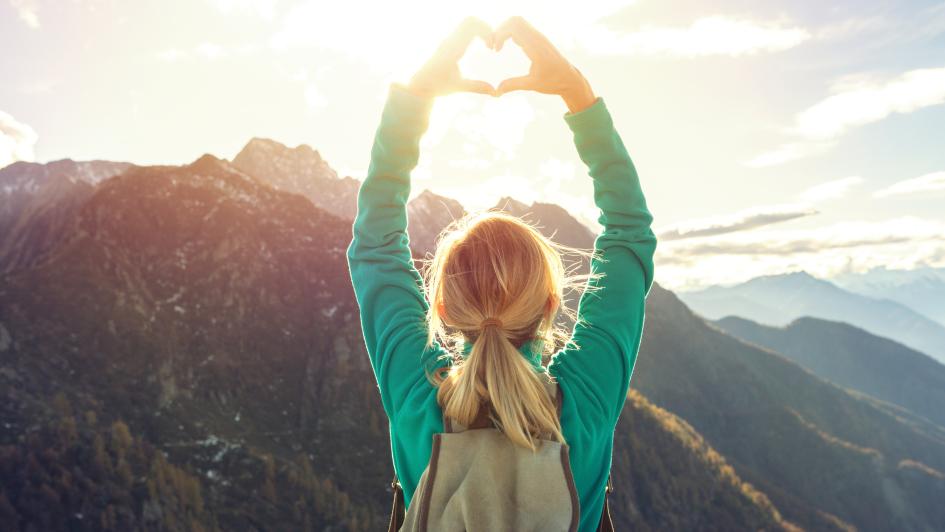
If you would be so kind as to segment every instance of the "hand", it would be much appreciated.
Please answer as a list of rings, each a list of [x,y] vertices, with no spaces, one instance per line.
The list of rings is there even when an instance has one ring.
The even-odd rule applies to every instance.
[[[493,49],[499,51],[509,38],[519,45],[532,62],[528,75],[511,78],[502,81],[496,91],[497,96],[516,90],[531,90],[547,94],[553,94],[561,96],[572,113],[585,109],[596,101],[596,97],[587,81],[577,68],[572,65],[552,44],[547,38],[521,17],[512,17],[503,23],[495,32]]]
[[[484,21],[474,17],[468,17],[459,26],[440,46],[431,58],[411,79],[406,88],[423,97],[432,97],[457,92],[470,92],[495,95],[495,87],[484,81],[464,79],[461,75],[458,64],[472,40],[477,37],[481,38],[489,48],[493,48],[493,31]]]

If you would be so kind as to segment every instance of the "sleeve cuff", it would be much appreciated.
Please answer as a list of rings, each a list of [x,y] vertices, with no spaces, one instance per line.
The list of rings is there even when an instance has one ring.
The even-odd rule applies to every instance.
[[[575,134],[589,129],[608,128],[613,126],[611,117],[604,101],[602,97],[597,97],[594,103],[582,110],[575,113],[564,113],[564,119],[568,126]]]
[[[388,97],[384,111],[385,119],[392,119],[395,124],[414,125],[421,132],[426,130],[434,101],[434,97],[423,97],[412,92],[405,85],[398,83],[392,83],[388,92]]]

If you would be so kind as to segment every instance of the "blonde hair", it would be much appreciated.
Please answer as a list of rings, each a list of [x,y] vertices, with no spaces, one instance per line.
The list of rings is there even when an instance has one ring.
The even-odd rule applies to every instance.
[[[569,333],[554,324],[559,311],[574,319],[574,312],[562,303],[566,292],[592,275],[575,275],[564,265],[562,254],[571,252],[587,257],[587,252],[552,242],[528,223],[504,212],[492,210],[470,214],[453,222],[439,235],[432,259],[426,261],[424,273],[429,302],[427,348],[439,338],[453,363],[429,378],[438,387],[437,399],[445,414],[468,426],[475,420],[481,408],[492,408],[497,426],[516,444],[536,451],[542,434],[550,433],[555,440],[565,442],[554,404],[546,392],[540,376],[518,350],[526,342],[541,342],[541,354],[550,356],[560,343],[568,339]],[[473,344],[465,358],[459,349],[469,341]],[[489,318],[499,322],[483,324]]]

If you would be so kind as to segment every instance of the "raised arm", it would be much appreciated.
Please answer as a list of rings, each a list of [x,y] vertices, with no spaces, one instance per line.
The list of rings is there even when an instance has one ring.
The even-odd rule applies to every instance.
[[[427,333],[425,319],[428,303],[423,292],[422,278],[413,263],[407,233],[406,203],[410,193],[410,174],[419,160],[419,142],[427,128],[434,97],[454,91],[493,92],[491,85],[461,78],[456,63],[473,37],[480,34],[491,40],[491,33],[485,25],[469,19],[443,45],[407,86],[395,85],[391,87],[374,140],[369,169],[358,195],[358,211],[353,227],[353,238],[346,251],[352,283],[359,306],[364,340],[379,388],[382,404],[388,416],[392,417],[407,400],[411,391],[426,384],[425,370],[443,351],[438,343],[426,348]]]
[[[598,98],[590,107],[564,117],[573,134],[575,145],[593,180],[595,201],[601,212],[598,220],[604,229],[595,241],[595,256],[591,262],[591,272],[600,275],[591,280],[579,303],[578,316],[570,343],[553,358],[549,371],[566,383],[566,389],[581,405],[585,420],[596,425],[604,423],[608,430],[615,425],[623,407],[641,341],[644,319],[645,299],[653,282],[654,268],[653,258],[657,240],[651,228],[652,217],[647,207],[636,170],[616,130],[603,100]]]
[[[425,315],[428,305],[423,293],[421,276],[413,264],[406,228],[406,202],[410,192],[410,173],[417,163],[419,139],[426,129],[430,106],[428,100],[417,97],[400,87],[392,86],[375,137],[368,173],[359,191],[357,215],[353,227],[353,238],[347,250],[347,256],[353,287],[360,309],[361,324],[366,347],[377,380],[384,409],[390,417],[423,374],[421,365],[437,354],[433,350],[425,351],[424,346],[426,340]]]
[[[561,96],[569,110],[564,119],[573,132],[575,145],[593,180],[595,201],[601,212],[599,220],[604,229],[595,242],[595,256],[591,262],[592,273],[599,274],[589,284],[579,303],[578,318],[570,343],[553,357],[548,371],[559,379],[565,401],[574,401],[587,430],[611,430],[615,425],[624,404],[643,329],[645,300],[653,281],[656,238],[651,229],[652,216],[648,210],[635,168],[616,130],[603,100],[596,97],[584,76],[541,34],[520,17],[512,17],[497,30],[495,39],[497,47],[511,37],[533,61],[528,75],[502,81],[497,90],[499,95],[514,90],[529,90]]]

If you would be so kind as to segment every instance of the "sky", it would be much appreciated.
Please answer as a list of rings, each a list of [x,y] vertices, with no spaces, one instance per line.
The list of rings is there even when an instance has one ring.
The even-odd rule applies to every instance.
[[[148,164],[184,164],[207,152],[229,159],[253,136],[268,137],[289,145],[310,144],[340,173],[363,179],[378,119],[391,83],[406,81],[464,16],[475,14],[495,26],[510,15],[522,15],[545,34],[584,75],[607,105],[638,170],[657,234],[656,281],[669,289],[684,290],[801,270],[822,278],[879,268],[945,267],[945,1],[742,1],[592,0],[576,3],[500,0],[470,2],[262,0],[0,0],[0,167],[16,160],[106,159]],[[513,92],[499,98],[461,93],[437,99],[413,179],[413,195],[426,189],[458,199],[469,209],[489,208],[507,194],[523,201],[556,202],[597,229],[592,183],[576,153],[563,117],[567,110],[559,97]],[[465,76],[493,82],[528,71],[528,60],[514,45],[497,55],[476,41],[460,65]]]

